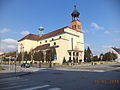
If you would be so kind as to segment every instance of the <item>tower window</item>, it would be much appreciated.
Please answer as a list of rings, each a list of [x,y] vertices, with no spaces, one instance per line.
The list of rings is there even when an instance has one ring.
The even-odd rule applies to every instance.
[[[54,45],[56,45],[56,42],[54,42]]]
[[[61,39],[61,36],[59,36],[59,39]]]
[[[76,25],[74,25],[75,30],[76,29]]]

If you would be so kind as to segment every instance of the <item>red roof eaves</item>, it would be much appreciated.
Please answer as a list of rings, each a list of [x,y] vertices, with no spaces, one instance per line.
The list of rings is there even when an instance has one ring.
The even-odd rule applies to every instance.
[[[41,37],[37,35],[32,34],[28,34],[28,35],[19,40],[18,41],[18,42],[24,40],[25,39],[34,40],[38,40],[50,37],[61,33],[64,32],[64,28],[65,28],[69,27],[67,26],[62,28],[51,32],[43,35]]]

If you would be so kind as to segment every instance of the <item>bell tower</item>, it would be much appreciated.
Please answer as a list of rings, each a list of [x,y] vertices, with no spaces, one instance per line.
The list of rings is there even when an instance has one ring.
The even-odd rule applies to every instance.
[[[72,13],[71,12],[72,19],[71,26],[70,27],[75,30],[81,32],[82,32],[82,25],[80,21],[79,22],[79,17],[80,13],[77,11],[76,6],[77,5],[74,5],[74,9]]]

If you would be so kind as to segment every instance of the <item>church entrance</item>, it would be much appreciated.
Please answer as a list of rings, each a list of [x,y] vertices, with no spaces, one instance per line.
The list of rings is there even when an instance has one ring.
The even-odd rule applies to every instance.
[[[69,55],[69,60],[68,61],[72,63],[77,63],[81,61],[82,59],[82,52],[81,51],[77,51],[71,50],[72,51],[68,51]]]

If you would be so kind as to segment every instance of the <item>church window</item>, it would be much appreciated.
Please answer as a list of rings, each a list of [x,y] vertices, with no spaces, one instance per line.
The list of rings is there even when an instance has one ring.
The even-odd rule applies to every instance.
[[[56,45],[56,42],[54,42],[54,45]]]
[[[59,39],[61,39],[61,36],[59,36]]]

